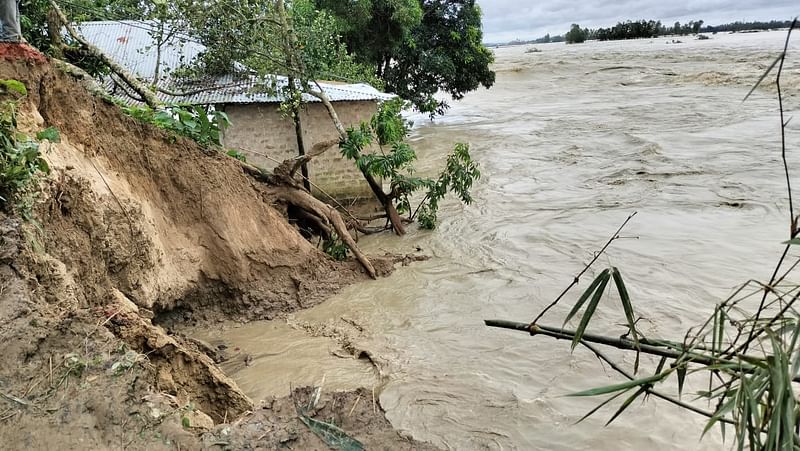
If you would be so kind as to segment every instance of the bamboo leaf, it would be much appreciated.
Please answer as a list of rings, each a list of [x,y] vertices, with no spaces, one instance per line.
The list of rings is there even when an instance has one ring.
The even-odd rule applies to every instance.
[[[586,309],[573,339],[572,346],[573,351],[578,344],[579,344],[592,317],[601,299],[610,278],[610,273],[608,269],[603,271],[600,282],[593,296]]]
[[[603,407],[620,396],[626,392],[622,391],[607,399],[595,407],[578,420],[575,424],[578,424],[584,421]]]
[[[665,364],[666,364],[667,359],[666,357],[662,357],[659,362],[655,371],[655,374],[661,373]]]
[[[687,367],[684,365],[679,367],[676,369],[677,375],[678,383],[679,399],[682,395],[682,392],[687,372]]]
[[[640,387],[646,385],[651,385],[664,379],[669,373],[661,373],[649,377],[632,380],[618,384],[611,385],[592,389],[567,395],[571,397],[582,397],[595,396],[629,390],[635,387]]]
[[[580,309],[586,301],[594,292],[600,283],[603,277],[608,274],[609,270],[607,269],[600,273],[583,293],[575,305],[567,316],[562,326],[567,324],[574,316]]]
[[[613,421],[627,409],[635,399],[647,390],[646,387],[641,387],[641,388],[623,402],[623,403],[614,415],[608,421],[605,425],[606,426],[610,425]]]
[[[709,421],[707,422],[702,434],[703,436],[718,422],[729,412],[731,411],[736,404],[736,399],[731,397],[728,401],[719,408],[717,410]]]
[[[800,348],[794,351],[794,359],[792,363],[792,369],[791,373],[792,379],[798,375],[798,371],[800,371]],[[792,352],[797,345],[798,338],[800,337],[800,321],[796,321],[796,326],[788,352]]]
[[[636,358],[634,364],[634,374],[638,373],[638,370],[640,358],[638,334],[636,330],[635,321],[635,313],[627,290],[621,274],[617,267],[612,267],[612,275],[622,303],[629,329],[629,332],[633,339],[634,345],[637,349]]]

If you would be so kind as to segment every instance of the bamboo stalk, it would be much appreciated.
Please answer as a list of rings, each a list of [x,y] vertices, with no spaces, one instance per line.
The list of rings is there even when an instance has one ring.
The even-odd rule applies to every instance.
[[[739,366],[742,372],[753,373],[756,368],[752,365],[745,362],[710,356],[696,353],[684,348],[680,351],[670,348],[677,343],[640,339],[637,347],[633,341],[621,337],[617,338],[593,334],[585,333],[581,337],[582,341],[599,344],[623,350],[635,351],[647,354],[675,359],[683,359],[688,363],[692,363],[709,366],[723,364],[734,364]],[[503,320],[485,320],[485,326],[515,330],[528,333],[533,336],[538,335],[543,335],[562,340],[572,341],[576,335],[575,331],[539,325]],[[739,356],[740,360],[749,361],[763,360],[756,357],[746,356]],[[796,376],[791,380],[800,383],[800,376]]]

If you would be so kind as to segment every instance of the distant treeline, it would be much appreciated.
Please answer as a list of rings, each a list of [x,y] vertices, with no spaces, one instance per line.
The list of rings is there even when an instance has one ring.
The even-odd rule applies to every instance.
[[[737,32],[753,30],[765,30],[787,28],[791,25],[791,20],[782,21],[776,20],[765,22],[761,21],[743,22],[739,21],[731,23],[711,26],[705,25],[703,20],[690,21],[686,23],[676,22],[670,26],[664,24],[660,21],[646,20],[620,22],[609,28],[599,28],[595,29],[583,28],[577,24],[573,24],[569,32],[564,35],[557,35],[553,36],[549,34],[533,40],[516,40],[509,43],[510,45],[529,44],[539,44],[555,42],[579,43],[588,40],[617,40],[647,38],[653,38],[666,35],[685,35],[701,33],[732,32]]]
[[[689,21],[683,24],[677,21],[671,26],[662,25],[661,21],[645,20],[619,22],[614,27],[593,29],[582,28],[577,24],[573,24],[569,32],[565,34],[566,43],[579,43],[588,40],[622,40],[627,39],[650,38],[666,35],[683,35],[696,34],[702,32],[738,32],[748,30],[764,30],[786,28],[791,25],[791,21],[779,21],[775,20],[767,22],[756,21],[752,22],[737,22],[713,26],[704,26],[704,20]]]
[[[620,22],[609,28],[600,28],[594,29],[582,28],[577,24],[573,24],[570,30],[565,36],[567,43],[579,43],[589,40],[617,40],[647,38],[652,38],[664,35],[682,35],[695,34],[700,32],[704,22],[703,20],[693,21],[683,24],[679,22],[675,22],[671,27],[663,25],[661,21],[647,20],[639,20],[637,21],[630,21]]]
[[[738,21],[733,23],[711,26],[702,27],[702,32],[735,32],[751,30],[765,30],[787,28],[791,26],[791,20],[782,21],[772,20],[774,21],[764,22],[757,21],[751,22],[742,22]]]

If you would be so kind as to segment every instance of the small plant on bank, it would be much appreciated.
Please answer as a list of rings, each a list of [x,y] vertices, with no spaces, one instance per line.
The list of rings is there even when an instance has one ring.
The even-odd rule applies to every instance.
[[[0,86],[4,100],[0,101],[0,199],[3,211],[19,213],[23,218],[30,220],[35,194],[33,187],[39,174],[49,174],[49,167],[46,161],[42,158],[39,140],[60,141],[59,131],[54,128],[49,128],[38,133],[35,139],[17,131],[17,110],[19,101],[27,96],[27,90],[23,83],[16,80],[0,80]]]
[[[246,155],[241,152],[234,149],[230,149],[225,153],[229,156],[246,163],[247,161]]]
[[[145,106],[122,106],[123,112],[141,121],[152,124],[160,128],[174,132],[179,135],[187,137],[204,146],[214,145],[220,146],[223,131],[230,125],[229,117],[222,111],[207,112],[205,108],[195,105],[171,105],[158,110]]]
[[[355,162],[361,172],[389,182],[390,190],[387,196],[394,203],[399,214],[408,214],[410,221],[418,219],[420,226],[427,229],[432,229],[436,226],[439,203],[449,191],[456,194],[462,202],[469,205],[473,200],[469,192],[474,183],[481,176],[477,163],[472,160],[467,144],[459,143],[448,157],[446,167],[437,179],[416,176],[413,164],[417,159],[416,151],[405,141],[413,124],[402,117],[401,112],[407,105],[402,99],[397,99],[382,103],[378,112],[369,123],[362,122],[359,128],[352,127],[347,130],[347,140],[340,142],[340,149],[343,156]],[[412,196],[419,191],[426,191],[425,195],[416,208],[412,210]],[[377,151],[370,153],[366,152],[372,144],[377,144]]]
[[[347,246],[343,243],[339,237],[334,233],[330,238],[323,241],[322,246],[324,252],[330,256],[335,260],[339,261],[343,261],[347,259],[349,250]]]

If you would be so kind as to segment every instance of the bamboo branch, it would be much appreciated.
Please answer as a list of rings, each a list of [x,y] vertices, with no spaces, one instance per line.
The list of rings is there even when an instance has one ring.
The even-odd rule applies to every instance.
[[[798,218],[794,216],[793,196],[789,168],[786,156],[786,122],[784,118],[783,98],[781,86],[781,78],[787,54],[792,33],[797,24],[797,18],[794,18],[787,33],[783,51],[780,57],[780,63],[776,77],[776,84],[781,124],[781,155],[784,169],[786,186],[788,194],[790,221],[790,240],[796,238],[800,229],[798,229]],[[750,344],[764,332],[763,328],[757,332],[756,327],[762,313],[767,296],[769,292],[765,290],[759,308],[756,313],[755,320],[746,341],[735,350],[737,351],[746,352]],[[786,244],[784,251],[767,285],[771,286],[774,282],[786,257],[792,244]]]
[[[647,393],[678,406],[698,414],[707,418],[713,418],[714,414],[704,410],[665,394],[651,388],[645,387]],[[600,359],[608,364],[613,369],[630,380],[635,380],[634,376],[623,369],[594,346],[582,340],[581,344],[595,354]],[[729,424],[736,424],[735,422],[727,418],[721,418],[720,421]]]
[[[599,344],[623,350],[635,351],[651,355],[676,359],[680,359],[684,362],[710,366],[724,364],[736,364],[742,372],[751,373],[755,371],[756,367],[744,361],[757,361],[764,360],[756,357],[740,355],[736,356],[742,361],[736,361],[721,357],[715,357],[693,352],[688,349],[681,351],[676,350],[660,341],[640,339],[638,346],[631,340],[586,333],[581,338],[586,342]],[[572,341],[576,335],[575,331],[545,326],[502,320],[485,320],[485,326],[528,332],[531,336],[542,335],[562,340]],[[800,383],[800,376],[795,376],[792,380]],[[670,342],[673,346],[678,344]]]
[[[628,216],[628,217],[601,249],[599,252],[596,252],[594,258],[584,267],[582,271],[575,276],[571,284],[566,287],[556,299],[541,312],[537,316],[531,323],[531,325],[535,324],[552,308],[557,305],[560,301],[572,288],[578,284],[580,279],[587,270],[592,266],[614,241],[620,238],[620,233],[637,213],[635,212]]]

